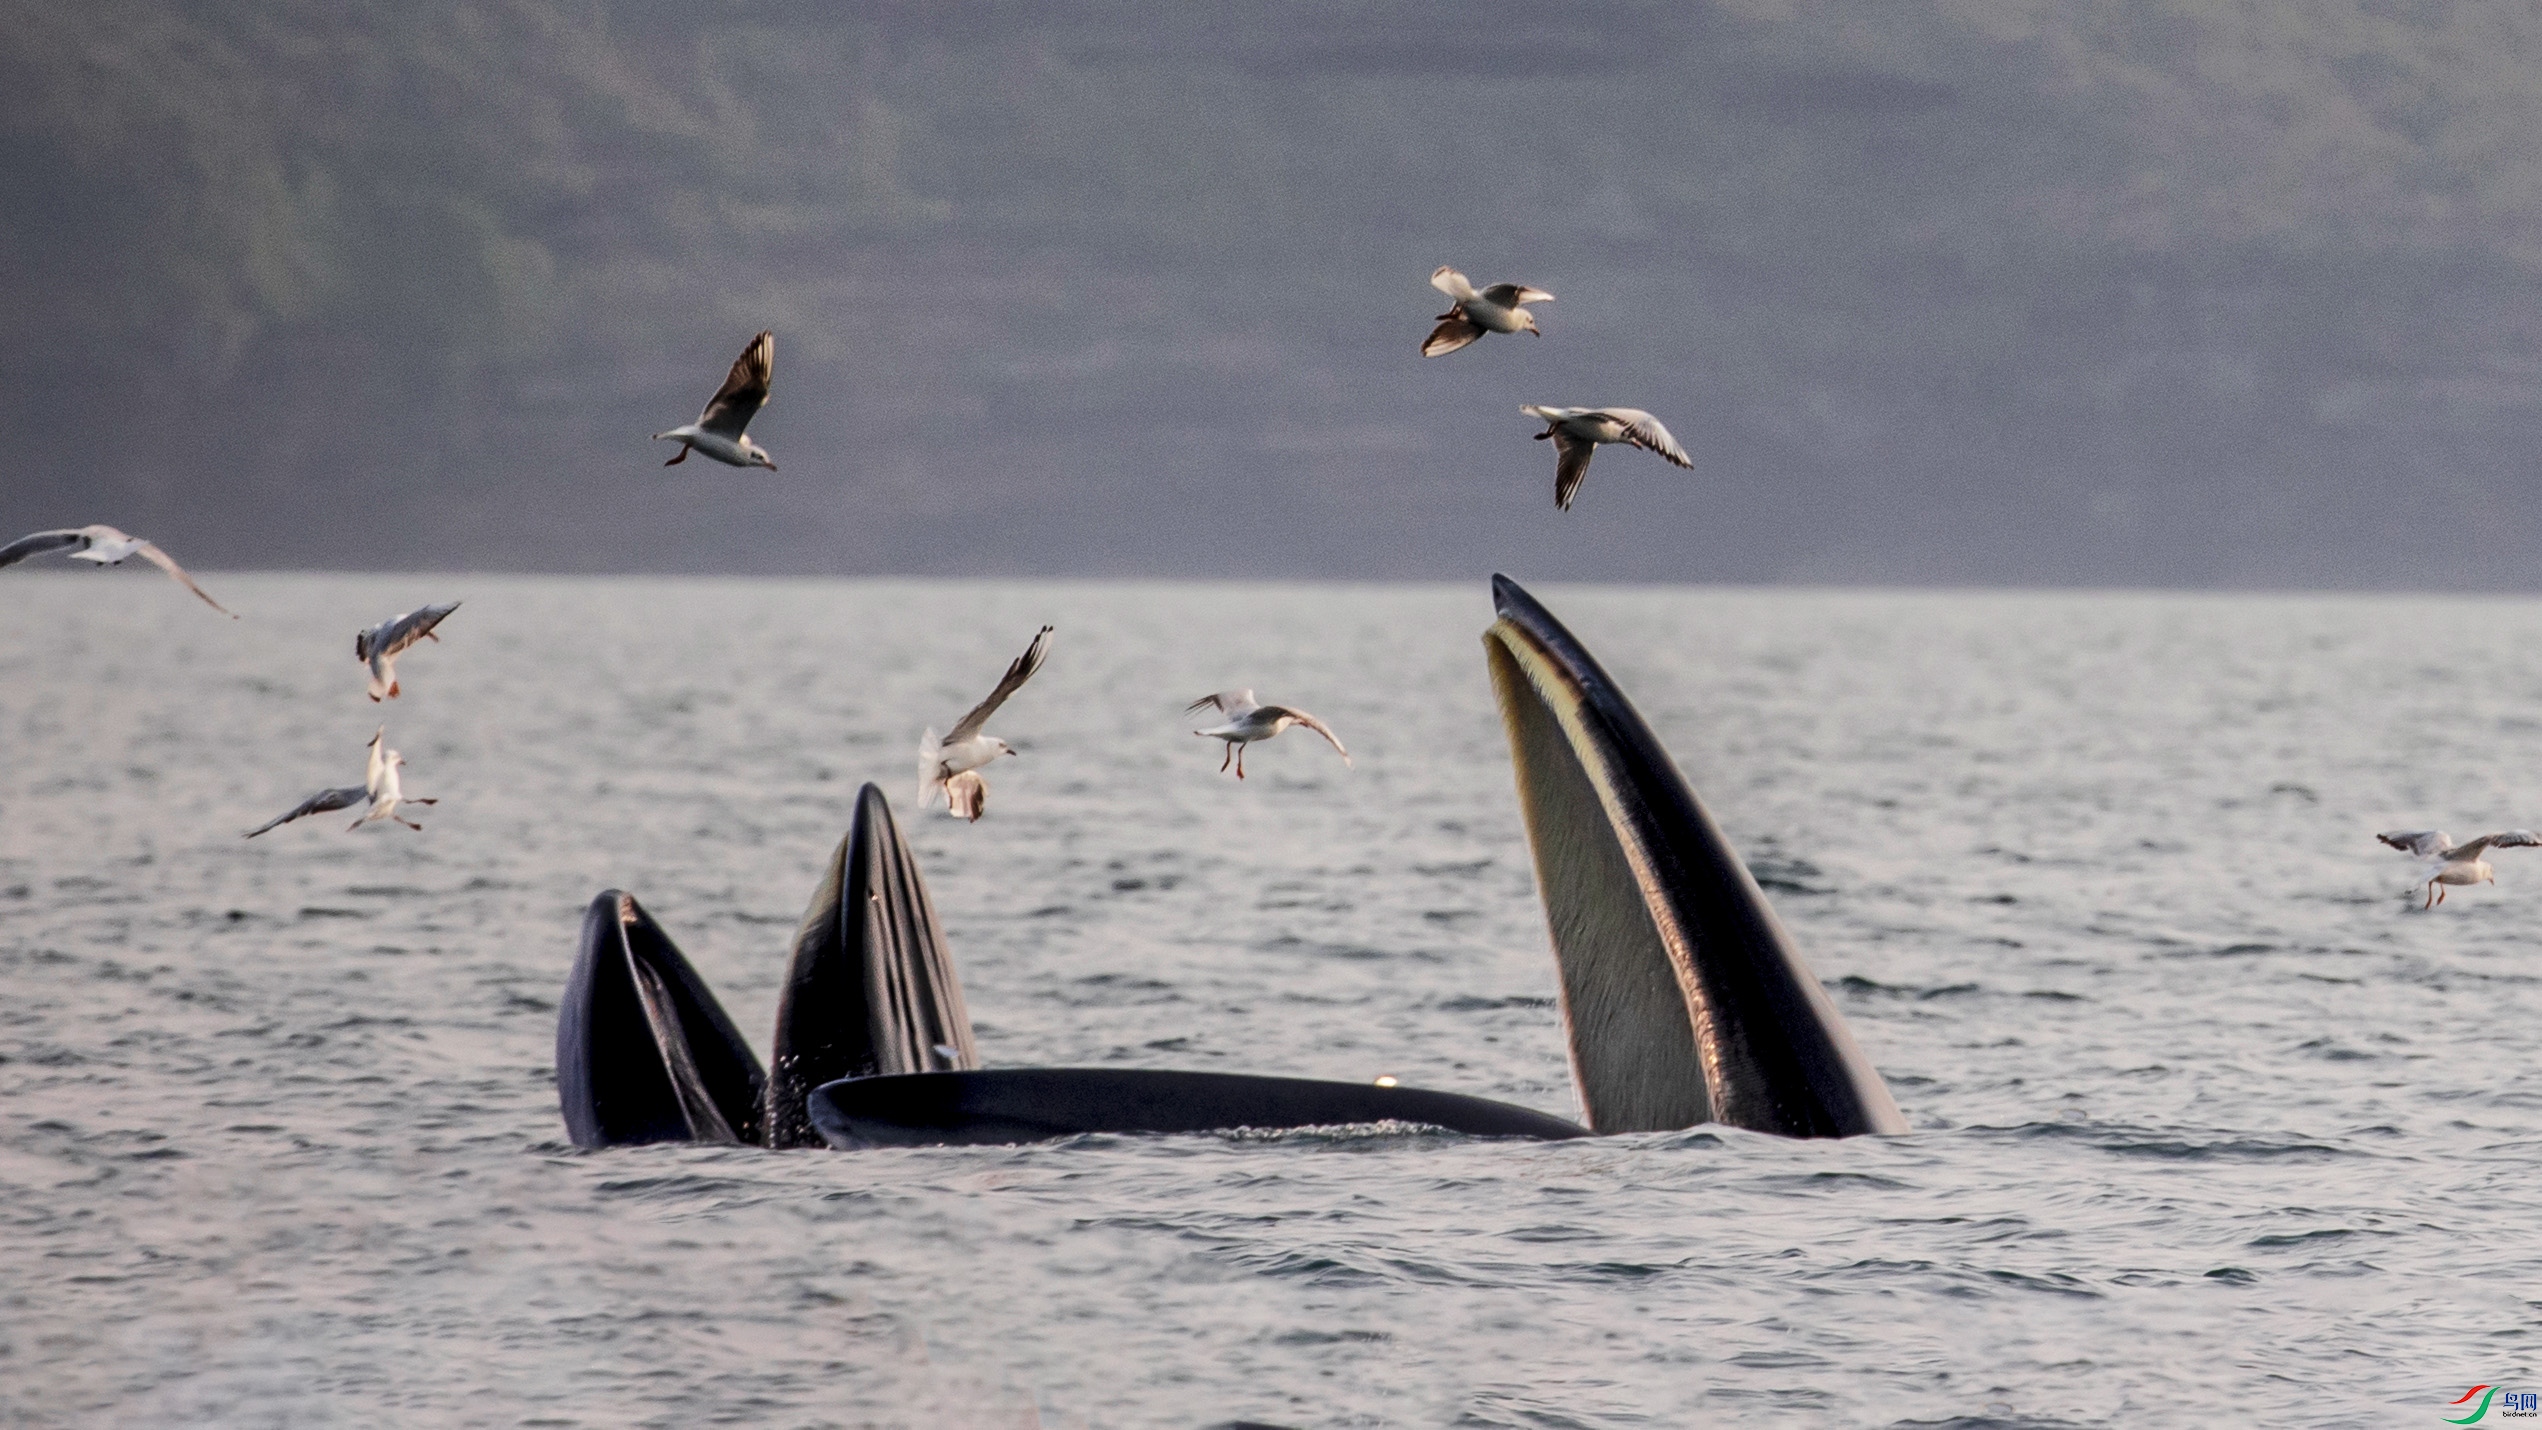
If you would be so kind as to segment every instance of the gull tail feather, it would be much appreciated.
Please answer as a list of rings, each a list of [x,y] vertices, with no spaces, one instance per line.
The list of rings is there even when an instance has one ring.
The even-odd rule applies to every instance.
[[[919,777],[918,809],[926,809],[934,796],[943,790],[944,786],[941,763],[941,747],[939,733],[931,726],[925,729],[918,755]]]

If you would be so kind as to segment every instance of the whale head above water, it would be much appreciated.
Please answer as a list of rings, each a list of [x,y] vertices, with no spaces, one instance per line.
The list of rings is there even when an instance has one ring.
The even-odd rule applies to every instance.
[[[1788,1136],[1820,1137],[1907,1131],[1893,1099],[1735,851],[1638,712],[1578,639],[1515,581],[1494,577],[1495,621],[1483,638],[1510,749],[1558,971],[1561,1004],[1578,1091],[1590,1126],[1597,1132],[1669,1130],[1709,1121]]]

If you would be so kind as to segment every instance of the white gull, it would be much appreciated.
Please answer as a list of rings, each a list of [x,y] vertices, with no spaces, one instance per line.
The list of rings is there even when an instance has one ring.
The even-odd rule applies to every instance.
[[[1225,772],[1231,759],[1238,779],[1244,778],[1244,748],[1251,743],[1271,739],[1295,725],[1311,729],[1328,741],[1350,767],[1351,756],[1331,728],[1315,716],[1297,708],[1259,703],[1250,688],[1205,695],[1186,706],[1186,714],[1215,706],[1226,718],[1217,726],[1192,732],[1196,735],[1225,741],[1226,749],[1220,771]]]
[[[1536,440],[1554,439],[1558,451],[1556,499],[1558,509],[1568,510],[1581,483],[1597,444],[1626,444],[1645,448],[1679,467],[1691,468],[1691,459],[1659,420],[1646,411],[1628,408],[1571,408],[1522,404],[1522,413],[1548,423],[1547,430],[1536,435]]]
[[[222,614],[237,618],[206,593],[170,556],[148,540],[132,537],[109,525],[94,524],[83,527],[36,532],[0,548],[0,568],[12,565],[36,555],[61,551],[72,559],[99,565],[117,565],[135,554],[144,557]]]
[[[1439,317],[1439,325],[1422,345],[1421,355],[1427,358],[1454,352],[1478,340],[1486,331],[1511,334],[1522,331],[1541,336],[1533,316],[1523,304],[1554,301],[1553,294],[1524,284],[1500,282],[1478,291],[1463,274],[1451,266],[1442,265],[1431,275],[1430,284],[1451,298],[1453,306]]]
[[[2424,909],[2444,900],[2446,885],[2466,885],[2495,882],[2493,869],[2483,856],[2491,848],[2542,846],[2542,835],[2529,830],[2510,830],[2484,835],[2458,846],[2450,844],[2449,836],[2442,831],[2386,832],[2377,834],[2378,841],[2423,860],[2418,879],[2413,880],[2412,888],[2425,887]]]
[[[356,633],[355,655],[369,667],[368,695],[375,702],[400,695],[400,686],[395,670],[395,660],[400,653],[423,639],[439,640],[433,629],[462,603],[456,602],[440,605],[425,605]]]
[[[664,465],[677,465],[693,451],[734,467],[762,467],[776,471],[774,459],[744,433],[749,422],[768,400],[773,366],[773,333],[763,329],[735,361],[724,382],[695,422],[654,435],[654,440],[677,440],[682,449]]]
[[[1004,740],[983,733],[983,727],[1005,701],[1042,667],[1054,627],[1042,626],[1024,653],[1013,661],[993,691],[955,724],[940,741],[932,725],[926,729],[919,752],[920,785],[919,806],[923,809],[940,793],[946,798],[949,812],[975,821],[985,804],[985,778],[975,775],[957,795],[948,782],[982,768],[998,757],[1016,753]]]

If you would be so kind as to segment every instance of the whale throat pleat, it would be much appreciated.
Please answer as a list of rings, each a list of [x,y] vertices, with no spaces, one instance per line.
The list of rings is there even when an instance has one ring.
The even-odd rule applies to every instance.
[[[1559,973],[1572,1061],[1589,1124],[1600,1132],[1659,1130],[1706,1120],[1790,1136],[1819,1137],[1906,1131],[1895,1102],[1733,847],[1638,712],[1577,639],[1516,583],[1495,579],[1499,620],[1484,635]]]
[[[1521,806],[1535,860],[1559,977],[1559,995],[1575,1079],[1589,1127],[1602,1133],[1679,1129],[1711,1120],[1710,1105],[1700,1057],[1672,961],[1601,799],[1555,715],[1507,647],[1488,641],[1491,675],[1510,739]]]

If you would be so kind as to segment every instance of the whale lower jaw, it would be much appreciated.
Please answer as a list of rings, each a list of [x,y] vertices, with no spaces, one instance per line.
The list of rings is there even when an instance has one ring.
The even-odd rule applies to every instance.
[[[1514,581],[1494,578],[1497,621],[1484,635],[1487,659],[1508,739],[1558,972],[1561,1005],[1577,1087],[1591,1128],[1602,1133],[1679,1129],[1707,1121],[1793,1137],[1905,1132],[1896,1104],[1741,861],[1638,712],[1578,640]]]
[[[1181,1134],[1389,1123],[1428,1126],[1473,1136],[1560,1140],[1587,1135],[1577,1124],[1521,1107],[1470,1096],[1393,1085],[1178,1070],[1098,1068],[1022,1068],[845,1079],[816,1088],[809,1100],[809,1119],[830,1146],[844,1151],[888,1147],[1020,1144],[1088,1134]]]

